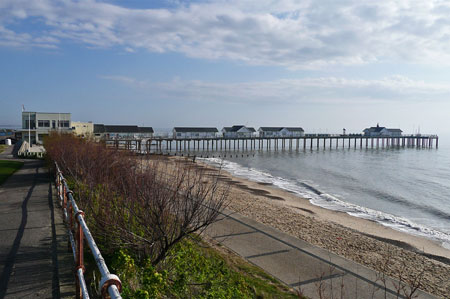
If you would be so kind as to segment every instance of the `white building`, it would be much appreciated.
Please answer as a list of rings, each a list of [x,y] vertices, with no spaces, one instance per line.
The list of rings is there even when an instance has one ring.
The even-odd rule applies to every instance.
[[[43,144],[43,138],[48,135],[52,131],[66,132],[67,133],[71,132],[71,113],[58,113],[36,112],[22,112],[22,140],[29,141],[33,144]]]
[[[364,129],[363,132],[364,132],[364,136],[373,137],[398,137],[402,136],[402,131],[403,130],[399,129],[380,127],[378,123],[377,126]]]
[[[93,130],[95,137],[106,139],[130,139],[151,138],[153,135],[154,131],[152,127],[139,127],[135,125],[112,125],[94,124]]]
[[[174,127],[173,130],[173,138],[177,139],[181,139],[185,138],[189,139],[204,138],[213,138],[217,137],[218,132],[217,128],[207,127]]]
[[[304,136],[304,132],[303,128],[299,127],[260,127],[258,131],[259,133],[259,137],[281,137],[279,138],[288,137],[302,137]]]
[[[222,133],[224,138],[247,138],[254,137],[256,132],[254,128],[252,127],[247,127],[243,125],[235,125],[231,127],[225,127],[222,129]]]

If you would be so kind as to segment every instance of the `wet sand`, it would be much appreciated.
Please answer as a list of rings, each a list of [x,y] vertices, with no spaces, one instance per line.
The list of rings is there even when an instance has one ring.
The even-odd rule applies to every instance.
[[[166,161],[181,163],[202,170],[211,178],[216,178],[226,186],[230,186],[228,208],[241,214],[315,245],[398,279],[401,275],[405,282],[420,277],[421,289],[443,298],[448,298],[450,291],[450,251],[431,240],[391,229],[373,221],[355,217],[345,213],[325,209],[311,204],[308,200],[269,184],[250,181],[246,179],[234,177],[228,173],[198,161],[192,163],[190,159],[170,158]]]

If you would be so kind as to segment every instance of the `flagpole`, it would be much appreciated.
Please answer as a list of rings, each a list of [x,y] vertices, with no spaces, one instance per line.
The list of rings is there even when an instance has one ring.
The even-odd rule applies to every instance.
[[[31,131],[30,127],[31,128],[30,113],[31,112],[28,112],[29,118],[28,126],[29,128],[28,127],[29,131],[29,145],[31,148]]]

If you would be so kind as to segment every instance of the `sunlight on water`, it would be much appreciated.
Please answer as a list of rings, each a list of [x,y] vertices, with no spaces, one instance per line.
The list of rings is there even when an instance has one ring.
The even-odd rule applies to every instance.
[[[225,161],[218,158],[209,158],[204,161],[214,165],[220,165],[232,174],[260,182],[270,183],[278,187],[295,193],[310,200],[313,204],[330,209],[342,211],[354,216],[373,220],[395,229],[431,238],[440,241],[445,248],[450,248],[450,148],[438,149],[380,149],[358,150],[348,149],[305,151],[253,152],[249,155],[238,155],[228,156]]]

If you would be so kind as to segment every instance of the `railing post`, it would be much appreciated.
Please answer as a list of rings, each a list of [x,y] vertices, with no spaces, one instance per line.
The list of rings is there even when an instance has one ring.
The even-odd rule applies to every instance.
[[[66,192],[67,192],[65,184],[64,183],[62,187],[63,191],[62,189],[63,193],[63,209],[67,211],[66,209],[67,205],[67,196]],[[67,219],[64,220],[67,221]]]
[[[77,273],[78,269],[82,269],[83,273],[85,272],[84,261],[84,250],[83,245],[84,237],[82,228],[80,222],[78,218],[79,215],[84,216],[84,212],[80,210],[74,217],[75,217],[77,224],[77,230],[75,235],[77,251],[76,254],[76,264],[75,273]],[[76,298],[82,299],[82,294],[81,285],[79,279],[76,274]]]
[[[67,208],[67,213],[69,229],[72,233],[74,236],[75,234],[74,224],[73,217],[74,219],[73,211],[73,207],[71,202],[69,200]],[[72,246],[70,240],[68,240],[68,250],[71,251],[72,251]],[[69,190],[66,194],[67,198],[69,193],[73,196],[73,192]],[[67,221],[66,222],[67,224]]]

